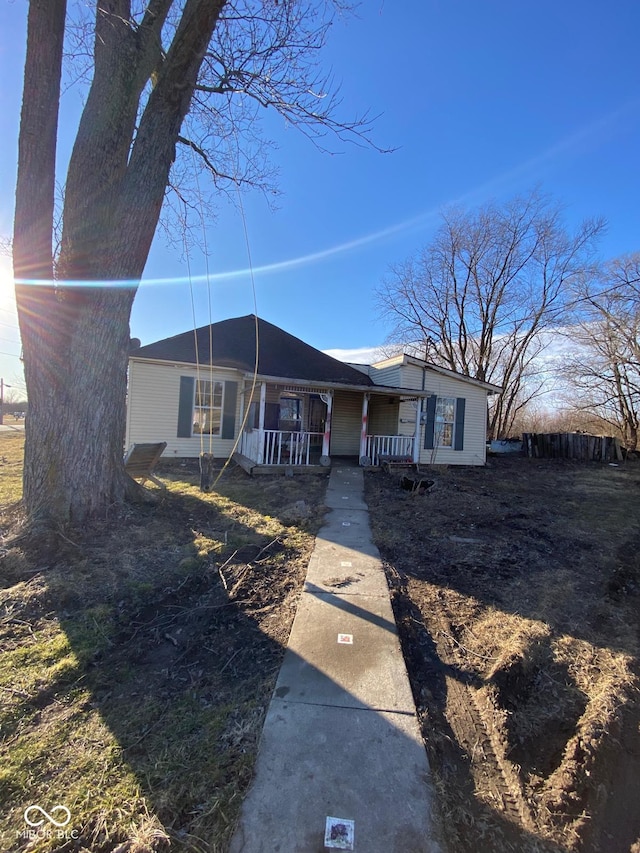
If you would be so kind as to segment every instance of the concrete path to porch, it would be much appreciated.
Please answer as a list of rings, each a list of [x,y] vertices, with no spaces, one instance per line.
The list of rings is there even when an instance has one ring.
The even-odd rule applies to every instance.
[[[330,511],[318,535],[288,645],[264,725],[253,783],[244,802],[240,822],[230,846],[230,853],[321,853],[328,850],[352,850],[361,853],[440,853],[431,810],[434,799],[431,776],[390,603],[388,588],[377,548],[373,544],[366,503],[363,498],[363,472],[359,467],[339,464],[331,472],[326,499]]]

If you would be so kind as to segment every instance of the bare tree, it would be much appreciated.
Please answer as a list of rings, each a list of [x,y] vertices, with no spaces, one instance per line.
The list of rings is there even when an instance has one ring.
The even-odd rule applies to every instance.
[[[575,405],[575,398],[572,402],[568,397],[563,405],[558,399],[553,407],[540,407],[540,400],[533,403],[516,423],[516,428],[519,435],[524,432],[537,433],[551,433],[584,432],[599,435],[619,435],[618,429],[609,422],[592,413],[584,411]]]
[[[492,204],[475,211],[452,210],[443,214],[442,223],[430,244],[413,258],[392,268],[391,273],[377,293],[381,312],[394,324],[392,338],[397,341],[418,340],[427,359],[473,378],[503,386],[503,393],[495,398],[490,412],[489,431],[492,438],[507,436],[518,414],[544,387],[536,366],[546,343],[540,333],[560,321],[564,311],[568,283],[591,267],[595,243],[604,223],[591,219],[571,235],[561,222],[560,208],[536,190],[500,206]]]
[[[330,81],[319,75],[316,62],[339,0],[106,0],[93,4],[93,49],[89,57],[90,84],[66,174],[59,253],[53,254],[55,161],[63,45],[69,24],[65,0],[30,0],[13,246],[16,291],[30,409],[25,450],[24,501],[30,522],[46,526],[99,514],[128,496],[135,497],[137,487],[125,474],[122,463],[130,311],[169,185],[178,188],[185,200],[194,159],[207,171],[216,187],[265,184],[266,167],[259,154],[265,147],[257,133],[259,113],[272,108],[321,145],[325,133],[367,141],[369,126],[365,118],[341,123],[335,116],[339,103]]]
[[[24,390],[17,386],[12,384],[11,386],[5,386],[6,389],[3,396],[4,404],[9,405],[17,403],[24,403],[26,394]],[[11,381],[15,383],[15,380]]]
[[[568,396],[575,408],[600,419],[618,431],[627,449],[634,452],[638,446],[640,423],[640,253],[613,260],[604,265],[597,276],[584,277],[576,280],[573,285],[575,320],[569,331],[575,347],[573,354],[567,357],[562,372],[570,387]]]

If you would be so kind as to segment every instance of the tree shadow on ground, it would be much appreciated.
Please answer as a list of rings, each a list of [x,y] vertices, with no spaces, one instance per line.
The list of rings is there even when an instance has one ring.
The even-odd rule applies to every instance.
[[[297,483],[295,490],[247,488],[244,476],[220,486],[225,498],[217,507],[205,496],[164,493],[156,507],[135,507],[86,531],[66,531],[63,546],[56,556],[22,550],[12,556],[25,581],[5,590],[5,647],[18,656],[26,668],[14,674],[10,705],[2,721],[2,738],[15,757],[0,779],[0,794],[9,815],[3,849],[25,849],[45,827],[31,830],[21,817],[28,803],[64,803],[72,815],[63,844],[41,837],[42,849],[90,849],[97,852],[163,850],[208,851],[225,849],[251,775],[262,722],[281,662],[316,529],[322,517],[324,484]],[[303,488],[309,513],[295,524],[277,519]]]

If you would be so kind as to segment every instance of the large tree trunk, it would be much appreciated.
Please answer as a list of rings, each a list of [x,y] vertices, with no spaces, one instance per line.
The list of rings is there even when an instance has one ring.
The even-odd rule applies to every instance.
[[[33,278],[47,285],[19,284],[16,289],[29,402],[25,447],[24,502],[31,523],[50,525],[102,515],[136,489],[124,470],[123,461],[130,310],[157,224],[181,125],[187,112],[204,55],[225,0],[187,0],[173,43],[157,74],[157,82],[135,130],[140,95],[158,56],[157,33],[172,3],[164,0],[149,3],[154,12],[135,34],[129,25],[129,0],[102,0],[97,11],[94,76],[70,162],[65,201],[61,255],[58,261],[58,281],[53,283],[51,252],[55,142],[64,20],[64,0],[31,0],[21,133],[14,261],[16,279]],[[45,140],[33,140],[44,119],[49,132]],[[31,199],[46,196],[44,215]],[[30,242],[38,249],[36,264],[29,258]],[[35,185],[42,180],[45,191]]]
[[[36,280],[51,283],[53,278],[52,240],[55,176],[55,165],[59,100],[66,8],[66,0],[31,0],[29,7],[26,57],[19,143],[13,251],[15,277],[18,282],[23,279]],[[25,288],[18,284],[18,297]]]
[[[28,361],[31,376],[24,476],[24,502],[32,521],[42,524],[82,520],[105,512],[109,507],[122,501],[133,486],[122,465],[125,421],[126,374],[132,292],[124,289],[96,289],[82,294],[82,307],[75,299],[72,328],[63,329],[63,336],[42,334],[29,342]],[[31,304],[39,300],[39,309],[56,311],[69,319],[70,313],[63,304],[52,305],[45,293],[32,295]]]
[[[54,346],[60,335],[60,326],[53,283],[53,267],[52,244],[57,127],[66,7],[66,0],[30,0],[23,98],[20,130],[13,249],[14,270],[19,321],[23,346],[25,377],[31,405],[37,411],[51,407],[46,398],[55,400],[58,395],[58,374],[50,357],[38,358],[37,352],[42,341]],[[28,472],[36,469],[40,439],[37,416],[26,420],[24,492],[35,498],[39,487]],[[45,468],[37,474],[41,484],[40,505],[50,478]],[[32,519],[38,515],[36,503],[31,504],[25,499],[26,507],[33,508]]]

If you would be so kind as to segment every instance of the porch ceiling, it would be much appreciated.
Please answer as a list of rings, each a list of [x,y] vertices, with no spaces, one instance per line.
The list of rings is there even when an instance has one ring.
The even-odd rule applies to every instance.
[[[301,381],[299,384],[289,378],[259,375],[255,378],[257,383],[264,382],[286,392],[319,394],[337,390],[352,391],[384,396],[399,397],[408,400],[428,397],[434,392],[423,390],[391,386],[373,385],[358,385],[339,383],[316,383]],[[252,373],[245,375],[245,380],[252,383],[254,378]]]

